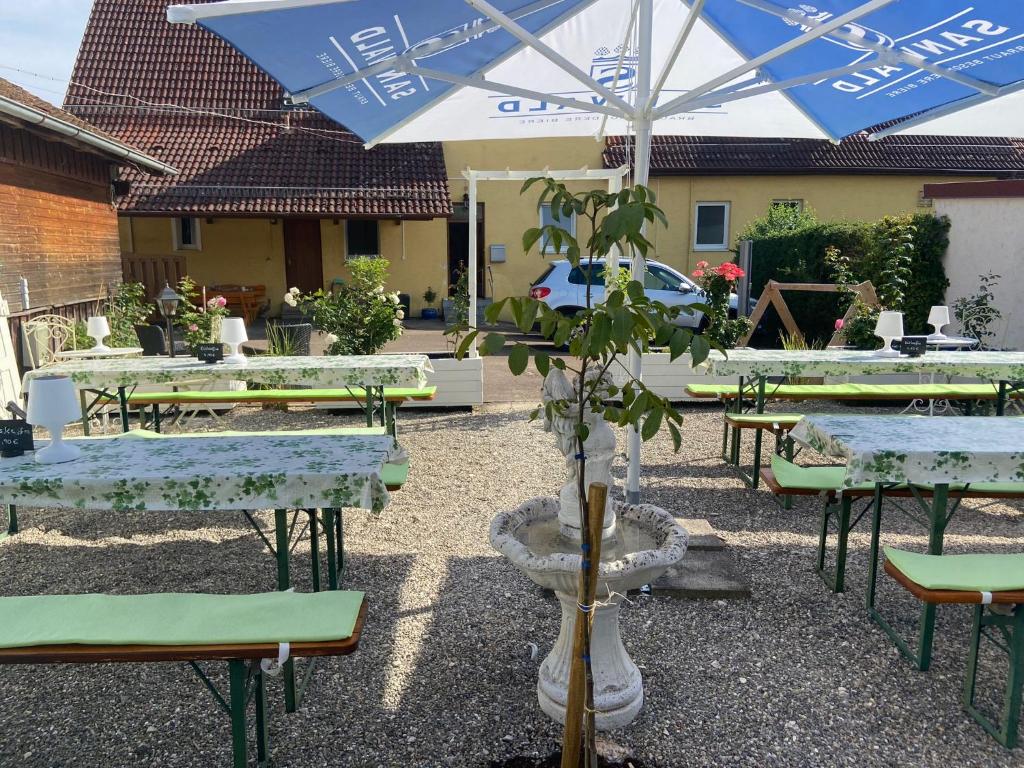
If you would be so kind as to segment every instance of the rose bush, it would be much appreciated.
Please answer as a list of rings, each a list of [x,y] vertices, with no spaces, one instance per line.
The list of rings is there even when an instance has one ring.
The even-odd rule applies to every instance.
[[[200,292],[195,282],[186,275],[178,282],[177,291],[185,300],[179,306],[176,324],[181,328],[190,353],[195,353],[198,343],[219,342],[222,319],[230,314],[225,297],[218,295],[209,298],[204,306],[201,305]]]
[[[745,274],[739,266],[728,261],[712,269],[707,261],[700,261],[692,274],[704,294],[705,315],[707,322],[705,333],[716,345],[726,349],[735,347],[738,341],[746,335],[750,329],[750,321],[745,317],[730,318],[730,297],[736,281]]]

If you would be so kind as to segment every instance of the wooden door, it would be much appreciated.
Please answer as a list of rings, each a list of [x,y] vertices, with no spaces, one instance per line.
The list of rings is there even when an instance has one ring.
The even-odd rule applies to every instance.
[[[316,219],[284,219],[283,226],[286,276],[288,288],[298,287],[304,294],[324,288],[320,221]]]

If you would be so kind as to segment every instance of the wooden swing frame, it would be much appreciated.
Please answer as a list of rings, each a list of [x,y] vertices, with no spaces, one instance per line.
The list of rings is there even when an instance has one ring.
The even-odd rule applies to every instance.
[[[782,294],[783,291],[793,291],[827,293],[852,292],[862,303],[872,307],[881,307],[873,284],[869,281],[847,285],[800,283],[785,283],[769,280],[749,318],[751,322],[750,330],[739,342],[739,346],[746,346],[769,306],[774,306],[779,315],[783,325],[790,337],[805,338],[798,326]],[[845,344],[837,329],[828,343],[828,347],[840,347]],[[852,317],[857,303],[853,301],[842,318],[844,323]]]

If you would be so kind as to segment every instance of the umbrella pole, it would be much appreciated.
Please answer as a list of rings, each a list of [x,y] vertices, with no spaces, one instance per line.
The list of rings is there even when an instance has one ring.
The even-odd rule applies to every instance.
[[[634,185],[648,185],[652,134],[652,120],[651,113],[654,105],[648,103],[651,95],[651,56],[653,13],[653,0],[640,0],[638,24],[639,46],[639,57],[637,78],[635,130],[636,134],[634,172]],[[633,504],[640,503],[640,493],[641,439],[638,426],[627,431],[627,449],[628,461],[626,491],[626,502]],[[646,265],[643,255],[633,249],[630,278],[643,284]],[[638,380],[642,379],[642,366],[640,353],[630,348],[628,359],[629,373]]]

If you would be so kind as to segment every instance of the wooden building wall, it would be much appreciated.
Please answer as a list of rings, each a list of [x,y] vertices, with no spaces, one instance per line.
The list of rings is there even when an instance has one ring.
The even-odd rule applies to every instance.
[[[15,313],[22,309],[18,278],[28,278],[32,308],[54,308],[64,314],[77,314],[72,307],[106,296],[108,287],[121,281],[121,263],[116,212],[111,203],[110,161],[62,143],[48,141],[33,132],[0,123],[0,289]]]

